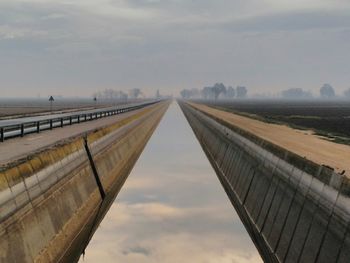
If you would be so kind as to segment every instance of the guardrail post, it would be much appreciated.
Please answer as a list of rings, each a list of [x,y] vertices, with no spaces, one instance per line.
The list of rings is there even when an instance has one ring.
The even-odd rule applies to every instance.
[[[72,125],[72,116],[69,117],[70,125]]]
[[[21,124],[21,137],[25,136],[24,135],[24,124]]]
[[[80,114],[78,117],[78,123],[80,123]]]
[[[38,120],[37,125],[37,133],[40,133],[40,122]]]
[[[2,127],[0,128],[1,142],[4,142],[5,138],[4,137],[4,128]]]
[[[87,114],[85,114],[84,117],[84,121],[88,120],[87,119]]]
[[[61,118],[61,125],[62,129],[64,125],[63,121],[63,118]]]
[[[53,128],[53,120],[51,118],[50,123],[50,130],[54,129]]]

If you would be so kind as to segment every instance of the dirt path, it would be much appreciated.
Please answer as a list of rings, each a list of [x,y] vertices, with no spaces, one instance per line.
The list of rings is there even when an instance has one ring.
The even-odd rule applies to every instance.
[[[201,104],[193,103],[188,103],[198,109],[223,120],[277,145],[319,164],[331,166],[339,173],[344,170],[349,178],[350,176],[350,146],[334,143],[321,138],[315,135],[311,131],[297,130],[284,125],[272,124],[249,118],[213,108]]]

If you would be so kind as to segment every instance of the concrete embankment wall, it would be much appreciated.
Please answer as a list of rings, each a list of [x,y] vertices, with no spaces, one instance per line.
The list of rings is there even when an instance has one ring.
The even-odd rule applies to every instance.
[[[282,153],[282,149],[237,128],[228,125],[196,109],[184,102],[180,102],[181,107],[208,158],[215,170],[224,188],[265,262],[349,262],[350,256],[350,235],[349,231],[350,213],[350,187],[348,178],[335,173],[328,168],[311,162],[295,155],[286,150]]]
[[[110,126],[99,129],[87,135],[87,140],[106,196],[102,200],[84,145],[83,135],[75,137],[50,147],[30,156],[25,160],[20,160],[10,164],[0,171],[0,262],[72,262],[77,261],[97,227],[115,198],[146,144],[169,105],[167,101],[148,107]]]

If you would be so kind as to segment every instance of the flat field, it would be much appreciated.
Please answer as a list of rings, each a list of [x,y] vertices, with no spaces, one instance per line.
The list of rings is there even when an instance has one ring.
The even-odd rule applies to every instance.
[[[298,101],[254,100],[239,100],[234,101],[200,102],[216,108],[242,115],[273,123],[286,124],[294,128],[313,130],[318,135],[324,136],[333,141],[340,143],[350,144],[350,101],[317,101],[313,100],[307,101]]]
[[[324,165],[333,168],[336,172],[341,173],[345,172],[346,176],[350,177],[350,167],[349,163],[350,157],[350,146],[348,145],[337,143],[327,140],[308,131],[300,130],[284,125],[263,121],[253,118],[233,113],[229,111],[220,109],[200,103],[196,103],[190,102],[190,105],[197,109],[234,126],[250,133],[273,144],[296,154],[303,158],[310,160],[320,165]]]
[[[0,119],[12,117],[23,117],[41,114],[50,114],[51,109],[50,102],[46,99],[0,99]],[[103,101],[99,101],[95,104],[92,99],[65,99],[57,98],[53,103],[52,107],[52,111],[56,113],[59,112],[68,112],[77,110],[81,110],[107,107],[112,106],[116,104],[125,104],[125,101],[113,101],[109,100]]]

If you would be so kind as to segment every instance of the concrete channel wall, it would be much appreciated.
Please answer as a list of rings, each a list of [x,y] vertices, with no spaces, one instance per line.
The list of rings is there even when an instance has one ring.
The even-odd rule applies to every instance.
[[[0,262],[72,262],[77,261],[115,198],[168,106],[170,102],[166,101],[148,107],[110,126],[99,129],[87,135],[87,142],[104,191],[106,195],[102,198],[92,169],[93,165],[89,160],[84,144],[84,134],[50,147],[30,156],[25,160],[11,163],[0,171]]]
[[[253,135],[247,135],[243,132],[238,132],[237,127],[230,127],[199,111],[188,104],[180,101],[180,105],[195,134],[218,176],[233,205],[240,217],[265,262],[350,262],[350,235],[349,231],[350,213],[350,186],[348,178],[335,173],[327,167],[315,164],[301,158],[290,158],[293,154],[285,150],[284,158],[279,154],[271,153],[274,146],[263,140],[252,140]],[[293,160],[297,160],[297,165],[293,164]]]

